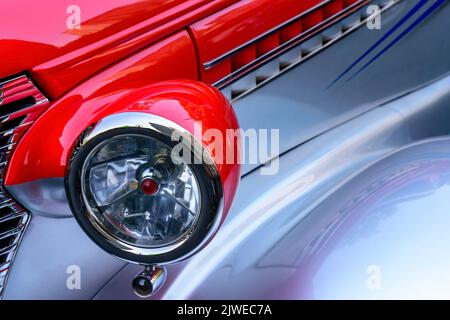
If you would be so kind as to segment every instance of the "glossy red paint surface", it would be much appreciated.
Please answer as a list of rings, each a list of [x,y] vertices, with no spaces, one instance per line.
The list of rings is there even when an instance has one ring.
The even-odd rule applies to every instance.
[[[295,37],[300,37],[302,33],[311,30],[336,14],[347,8],[358,0],[306,0],[302,1],[290,0],[273,1],[269,0],[248,0],[236,3],[190,26],[191,32],[199,52],[200,74],[200,79],[211,84],[235,72],[241,72],[241,68],[253,62],[278,47],[284,44]]]
[[[106,105],[117,99],[126,93],[145,86],[153,82],[177,78],[196,79],[197,73],[197,66],[195,62],[195,52],[192,47],[190,38],[186,32],[181,32],[144,50],[131,58],[119,63],[87,81],[54,103],[23,137],[12,157],[6,179],[6,184],[15,184],[45,177],[63,177],[65,164],[51,162],[49,159],[54,159],[55,155],[61,154],[72,143],[70,139],[63,142],[58,135],[80,108],[92,108],[92,113],[97,106]],[[44,132],[36,132],[36,127],[40,128],[41,118],[45,119],[47,114],[54,109],[60,110],[61,114],[51,122]],[[48,141],[59,141],[49,147]],[[30,167],[39,168],[38,172],[34,171]],[[76,120],[84,123],[82,117]],[[89,121],[89,116],[85,119]]]
[[[248,0],[236,3],[223,10],[204,19],[194,24],[190,27],[198,46],[200,62],[204,63],[216,58],[290,19],[302,12],[321,2],[323,0],[306,0],[302,1],[294,0],[280,0],[276,1],[268,0]],[[225,61],[213,69],[207,71],[203,70],[202,75],[202,79],[208,83],[212,83],[230,73],[230,72],[254,59],[257,49],[264,51],[264,47],[271,44],[262,43],[258,49],[256,45],[244,50],[242,54],[236,56],[229,61]],[[273,38],[271,42],[277,42]]]
[[[192,133],[206,146],[211,142],[205,140],[202,133],[209,128],[215,128],[225,133],[225,129],[237,129],[239,124],[229,103],[220,92],[204,84],[188,80],[175,80],[148,85],[151,79],[164,78],[171,79],[182,70],[184,78],[195,79],[197,69],[192,48],[189,43],[190,40],[186,32],[182,32],[128,60],[124,61],[87,81],[53,104],[25,134],[15,150],[6,173],[5,185],[12,185],[45,178],[65,177],[68,163],[77,139],[86,128],[108,115],[121,112],[146,112],[166,118],[180,125]],[[235,160],[233,164],[216,163],[223,183],[226,209],[231,205],[239,179],[239,166]],[[196,122],[202,122],[202,132],[193,129]],[[214,160],[216,155],[211,150]]]
[[[237,0],[79,0],[75,1],[67,0],[16,0],[2,2],[0,13],[0,53],[3,61],[0,67],[0,79],[11,75],[28,71],[34,79],[38,79],[48,97],[55,98],[93,74],[125,57],[140,51],[149,45],[185,27],[191,23],[223,8]],[[72,5],[79,6],[81,22],[80,29],[68,29],[73,16]]]
[[[65,0],[54,1],[50,0],[35,1],[31,0],[2,1],[0,19],[0,51],[4,57],[9,58],[9,63],[3,63],[0,67],[0,78],[26,70],[39,64],[77,49],[84,47],[134,25],[144,20],[162,13],[186,1],[182,0],[156,0],[144,1],[114,0],[106,1],[84,0],[75,1]],[[73,9],[70,5],[79,6],[82,29],[68,29],[68,23],[72,23]]]
[[[274,0],[124,0],[80,0],[75,3],[69,0],[52,1],[17,0],[3,3],[0,15],[0,50],[3,62],[0,66],[0,78],[28,71],[44,91],[47,97],[55,99],[97,72],[123,59],[139,52],[152,44],[184,28],[190,27],[199,51],[199,58],[201,63],[209,61],[278,25],[321,2],[321,0]],[[200,69],[200,79],[208,83],[212,83],[245,65],[266,52],[291,38],[303,30],[321,21],[325,16],[333,14],[357,0],[335,0],[321,11],[316,13],[249,48],[209,70]],[[79,8],[81,23],[79,29],[69,28],[74,16],[73,5]]]

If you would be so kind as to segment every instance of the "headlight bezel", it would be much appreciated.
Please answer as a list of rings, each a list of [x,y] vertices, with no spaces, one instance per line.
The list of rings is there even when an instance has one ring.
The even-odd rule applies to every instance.
[[[126,112],[108,116],[86,130],[81,137],[72,155],[65,181],[66,191],[73,214],[82,228],[95,243],[108,252],[120,258],[130,262],[149,265],[172,263],[186,258],[195,253],[209,241],[215,233],[222,219],[223,211],[223,190],[218,170],[211,158],[205,161],[204,157],[211,157],[204,148],[187,130],[169,120],[151,114],[138,112]],[[82,192],[82,170],[86,160],[94,149],[104,141],[119,135],[142,135],[154,138],[172,147],[181,142],[170,139],[175,130],[177,136],[190,137],[190,146],[186,145],[191,152],[193,157],[203,161],[188,164],[195,175],[200,188],[201,208],[196,224],[186,235],[174,243],[157,248],[146,248],[132,245],[119,240],[105,230],[85,203]]]

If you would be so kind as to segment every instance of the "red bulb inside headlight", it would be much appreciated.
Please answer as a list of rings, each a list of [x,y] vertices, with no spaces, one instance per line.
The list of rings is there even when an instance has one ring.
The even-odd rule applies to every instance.
[[[150,178],[146,178],[141,181],[141,189],[143,193],[150,196],[155,195],[158,191],[159,187],[157,182],[154,179]]]

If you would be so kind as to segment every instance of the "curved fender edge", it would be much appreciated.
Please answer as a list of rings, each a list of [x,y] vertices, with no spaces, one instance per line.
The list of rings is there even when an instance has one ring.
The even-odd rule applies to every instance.
[[[223,161],[217,161],[213,150],[209,149],[212,137],[204,132],[210,129],[219,130],[225,138],[227,129],[237,130],[239,126],[233,110],[227,99],[217,90],[203,83],[191,80],[170,80],[156,83],[138,88],[94,94],[87,96],[83,86],[74,90],[69,94],[52,105],[33,125],[24,135],[13,154],[5,176],[5,186],[20,198],[22,193],[19,186],[24,186],[24,190],[29,189],[30,182],[36,186],[36,181],[58,181],[65,176],[72,153],[81,134],[88,128],[102,119],[113,114],[127,112],[144,112],[165,118],[176,123],[191,133],[211,152],[221,177],[224,193],[224,210],[228,211],[234,197],[240,175],[240,167],[237,160],[239,144],[237,135],[234,136],[234,140],[224,139],[224,144],[230,144],[234,152],[234,160],[231,164]],[[36,191],[34,203],[38,203],[45,198],[45,191],[39,192],[39,188],[34,188]]]

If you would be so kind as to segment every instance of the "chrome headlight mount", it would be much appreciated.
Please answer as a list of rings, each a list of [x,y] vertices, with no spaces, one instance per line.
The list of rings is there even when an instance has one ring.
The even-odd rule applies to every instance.
[[[203,147],[187,130],[167,119],[146,113],[136,112],[125,112],[108,116],[84,132],[73,153],[66,178],[66,190],[73,213],[81,227],[95,243],[108,252],[127,261],[151,266],[168,264],[184,259],[195,253],[211,239],[221,222],[223,213],[223,191],[218,171],[212,159],[204,159],[210,155]],[[189,164],[183,161],[184,156],[175,162],[170,158],[171,150],[179,143],[185,143],[185,150],[190,150],[193,161]],[[177,136],[190,137],[189,141],[172,141],[172,135],[175,131]]]

